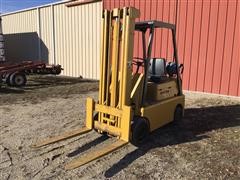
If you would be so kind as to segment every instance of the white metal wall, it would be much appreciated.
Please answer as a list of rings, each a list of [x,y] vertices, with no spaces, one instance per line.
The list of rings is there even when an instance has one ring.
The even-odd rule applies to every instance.
[[[100,47],[100,38],[101,20],[102,2],[95,2],[69,8],[63,3],[49,5],[15,13],[3,15],[2,18],[3,32],[6,38],[6,56],[7,60],[14,60],[14,61],[42,59],[50,63],[60,64],[64,67],[63,75],[76,77],[83,76],[84,78],[99,79]]]
[[[16,61],[20,61],[24,59],[27,60],[31,59],[34,60],[39,57],[38,56],[38,26],[37,21],[38,17],[37,10],[33,9],[35,10],[28,11],[24,11],[20,13],[4,16],[2,18],[2,25],[5,42],[6,60]]]

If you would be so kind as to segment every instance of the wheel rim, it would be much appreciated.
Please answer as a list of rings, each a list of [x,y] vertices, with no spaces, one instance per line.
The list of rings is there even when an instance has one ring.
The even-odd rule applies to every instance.
[[[15,78],[15,84],[18,85],[22,85],[24,83],[24,79],[23,76],[17,75]]]

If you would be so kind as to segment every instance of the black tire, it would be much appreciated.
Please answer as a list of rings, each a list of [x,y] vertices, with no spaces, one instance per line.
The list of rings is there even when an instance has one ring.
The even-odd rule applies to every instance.
[[[18,87],[25,86],[27,81],[25,73],[17,72],[10,75],[10,85],[13,86]]]
[[[10,76],[13,74],[7,74],[5,77],[5,83],[9,86],[11,86],[10,81]]]
[[[172,121],[176,122],[180,122],[182,120],[183,116],[183,109],[181,105],[177,105],[174,112],[174,120]]]
[[[137,146],[141,145],[146,138],[149,134],[149,129],[150,129],[149,125],[148,120],[142,117],[138,116],[136,116],[135,118],[134,116],[133,122],[131,128],[132,134],[131,143],[136,146]]]
[[[62,69],[60,68],[62,67],[56,67],[55,69],[54,67],[53,74],[57,75],[61,74]]]
[[[1,76],[0,77],[0,89],[1,87],[3,82]]]

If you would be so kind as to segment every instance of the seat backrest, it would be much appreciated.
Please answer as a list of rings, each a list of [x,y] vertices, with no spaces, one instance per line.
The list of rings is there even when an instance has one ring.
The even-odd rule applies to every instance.
[[[153,58],[150,60],[149,71],[149,76],[152,77],[152,76],[157,77],[165,76],[166,74],[166,60],[162,58]]]

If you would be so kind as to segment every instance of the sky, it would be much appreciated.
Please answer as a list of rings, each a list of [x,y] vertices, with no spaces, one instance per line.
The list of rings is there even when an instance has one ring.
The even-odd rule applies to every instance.
[[[59,1],[60,0],[0,0],[0,12],[2,13],[6,13],[19,10],[23,9],[37,6],[46,4]]]

